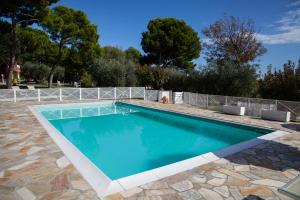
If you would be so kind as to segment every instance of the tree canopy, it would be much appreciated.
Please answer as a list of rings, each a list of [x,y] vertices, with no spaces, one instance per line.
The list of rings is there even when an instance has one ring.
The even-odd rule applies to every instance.
[[[150,64],[155,64],[164,67],[175,66],[179,68],[186,69],[195,67],[195,65],[192,61],[200,56],[201,45],[200,40],[197,33],[188,25],[184,21],[173,18],[157,18],[149,22],[147,27],[148,29],[147,31],[142,33],[142,39],[141,44],[143,49],[146,55],[143,62]]]
[[[32,24],[40,21],[43,17],[47,11],[50,5],[57,2],[59,0],[0,0],[0,20],[5,22],[10,25],[9,36],[9,42],[7,46],[9,50],[9,56],[7,65],[9,66],[7,72],[7,87],[10,88],[12,87],[12,78],[13,68],[17,63],[18,56],[17,53],[17,41],[18,39],[16,34],[16,30],[18,26],[25,27]]]
[[[133,47],[129,47],[129,48],[125,50],[126,56],[127,58],[136,62],[137,63],[139,63],[142,56],[141,52],[135,48]]]
[[[138,64],[132,60],[127,58],[127,53],[118,48],[108,46],[103,48],[103,56],[95,60],[90,69],[91,75],[97,86],[107,86],[112,87],[112,86],[116,87],[117,86],[121,87],[130,86],[135,86],[137,83],[136,73],[136,69]]]
[[[238,64],[244,64],[250,61],[254,61],[257,57],[263,55],[266,51],[262,44],[256,38],[256,34],[253,21],[249,20],[244,20],[231,16],[225,16],[224,18],[217,21],[203,30],[204,35],[210,40],[205,44],[206,50],[206,58],[208,62],[216,62],[221,65],[228,61],[234,62]]]
[[[62,6],[57,6],[51,10],[44,19],[42,23],[42,26],[48,33],[53,42],[58,46],[58,49],[55,58],[55,62],[51,64],[51,69],[48,80],[49,86],[50,88],[52,84],[53,75],[55,68],[62,62],[64,54],[64,49],[70,48],[72,57],[73,58],[72,62],[76,62],[76,60],[84,61],[78,64],[82,66],[92,59],[94,55],[100,54],[100,47],[98,41],[97,27],[90,22],[87,17],[86,14],[81,11],[75,10],[74,9]],[[77,59],[79,57],[82,59]]]
[[[10,56],[10,52],[11,52],[9,48],[11,46],[10,33],[10,24],[6,22],[0,20],[0,66],[8,66],[9,64]]]
[[[41,63],[48,64],[52,62],[51,59],[56,51],[57,46],[52,43],[48,35],[48,34],[41,30],[35,29],[28,27],[24,28],[18,28],[17,30],[18,42],[18,50],[20,53],[20,61],[24,61],[24,62],[28,61]]]
[[[259,82],[259,94],[264,98],[273,98],[287,100],[300,100],[300,59],[298,62],[298,66],[293,62],[290,59],[288,62],[283,65],[283,70],[274,70],[273,72],[272,65],[269,66],[267,72],[264,76]]]
[[[204,93],[216,94],[234,96],[245,96],[250,97],[255,95],[256,91],[256,84],[258,76],[257,71],[258,66],[253,64],[245,63],[247,64],[238,64],[232,61],[227,61],[222,65],[218,65],[215,63],[211,63],[201,71],[203,77],[202,88]]]
[[[40,20],[44,15],[50,5],[57,2],[59,0],[1,0],[0,4],[0,8],[1,18],[6,19],[10,21],[10,23],[20,24],[24,26],[33,24],[34,23]]]
[[[252,96],[256,93],[257,85],[258,72],[257,74],[258,65],[253,62],[258,57],[264,54],[266,50],[260,42],[256,38],[256,32],[254,27],[254,23],[250,20],[244,20],[233,17],[226,16],[222,19],[218,20],[203,30],[204,35],[208,38],[208,42],[204,43],[206,59],[208,64],[203,70],[205,80],[204,78],[203,86],[208,93],[242,96]]]

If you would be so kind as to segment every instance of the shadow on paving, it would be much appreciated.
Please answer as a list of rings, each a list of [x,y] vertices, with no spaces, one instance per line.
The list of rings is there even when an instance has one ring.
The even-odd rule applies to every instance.
[[[251,169],[247,173],[252,175],[254,180],[263,179],[271,179],[277,181],[285,182],[286,183],[291,180],[281,173],[287,170],[293,170],[300,171],[300,148],[295,147],[290,145],[274,141],[264,141],[264,143],[258,145],[229,156],[224,158],[234,164],[243,165],[252,165]],[[244,200],[260,200],[265,198],[254,195],[250,195],[246,197],[245,196]],[[238,172],[242,174],[244,172]]]
[[[264,143],[258,145],[229,156],[225,157],[227,159],[231,162],[242,165],[246,164],[255,166],[269,169],[279,171],[284,171],[288,169],[294,169],[300,171],[300,152],[298,148],[282,143],[274,141],[264,141]]]
[[[300,131],[300,124],[293,123],[289,123],[287,124],[281,124],[282,127],[295,131]]]

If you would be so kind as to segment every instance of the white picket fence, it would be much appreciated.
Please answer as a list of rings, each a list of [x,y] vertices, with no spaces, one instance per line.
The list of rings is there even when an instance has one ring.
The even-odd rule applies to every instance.
[[[198,94],[200,93],[183,92],[183,103],[194,106],[199,108],[217,111],[222,111],[223,105],[242,106],[246,107],[246,115],[254,117],[261,117],[261,110],[268,110],[289,111],[291,114],[291,119],[294,120],[298,117],[300,117],[300,102],[294,101],[287,101],[271,99],[252,98],[242,97],[226,96],[218,95]],[[145,96],[145,100],[152,101],[159,101],[159,90],[146,90]],[[174,103],[171,98],[169,103]]]
[[[122,99],[145,99],[145,87],[102,87],[100,88],[60,88],[38,89],[31,90],[25,89],[14,90],[12,89],[0,89],[0,101],[9,101],[13,102],[24,101],[48,101],[55,100],[53,101],[76,100],[93,100],[115,99],[115,100]]]
[[[26,101],[53,101],[76,100],[107,100],[111,99],[115,100],[124,99],[141,99],[149,101],[159,101],[159,90],[147,90],[143,87],[102,87],[100,88],[62,88],[40,89],[31,90],[25,89],[16,90],[10,89],[0,89],[0,101],[9,101],[13,102]],[[215,95],[202,94],[186,92],[183,92],[183,103],[205,109],[221,111],[223,105],[234,105],[246,107],[246,115],[260,118],[262,110],[274,110],[287,111],[291,112],[291,118],[295,119],[300,116],[300,102],[269,99],[238,97]],[[172,91],[170,91],[170,97],[169,102],[172,103]]]
[[[161,100],[159,98],[159,94],[160,90],[146,90],[145,93],[145,100],[150,101],[157,101]],[[170,90],[166,90],[168,91],[164,91],[162,92],[167,92],[169,93],[168,97],[169,95],[169,102],[172,103],[173,101],[172,96],[173,98],[172,93],[174,93]]]
[[[287,111],[291,112],[291,117],[294,121],[300,114],[300,102],[294,101],[287,101],[271,99],[251,98],[216,95],[200,94],[196,93],[184,92],[183,103],[187,104],[201,108],[210,110],[221,111],[223,105],[242,106],[246,107],[246,115],[254,117],[261,117],[261,110],[270,110]]]

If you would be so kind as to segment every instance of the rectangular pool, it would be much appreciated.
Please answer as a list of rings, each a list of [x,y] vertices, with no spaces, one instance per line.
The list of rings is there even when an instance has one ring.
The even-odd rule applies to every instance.
[[[116,180],[125,177],[180,161],[225,148],[232,145],[258,137],[274,131],[268,129],[231,123],[210,119],[192,116],[122,103],[116,103],[110,102],[99,104],[91,104],[44,106],[39,106],[37,109],[52,125],[86,157],[112,180]]]

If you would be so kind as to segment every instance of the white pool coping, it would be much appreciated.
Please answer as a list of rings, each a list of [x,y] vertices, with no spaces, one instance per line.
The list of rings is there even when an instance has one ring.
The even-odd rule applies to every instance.
[[[230,155],[251,147],[252,147],[288,134],[288,132],[277,130],[268,134],[224,148],[213,152],[209,152],[204,154],[164,166],[115,180],[112,180],[93,163],[74,145],[57,130],[41,113],[36,110],[37,107],[52,106],[80,105],[103,104],[111,103],[115,101],[105,101],[103,102],[79,103],[55,104],[41,105],[29,106],[29,108],[34,115],[46,130],[50,136],[60,148],[78,171],[91,186],[100,198],[107,196],[107,195],[123,191],[154,181],[189,170]],[[173,112],[173,111],[167,110],[163,111]],[[224,120],[214,119],[218,121],[222,121]],[[189,113],[181,113],[187,115]],[[211,120],[215,118],[207,118]],[[242,125],[247,125],[245,124],[239,123]],[[161,108],[156,110],[162,110]],[[179,113],[181,112],[174,112],[175,113]],[[190,115],[194,116],[198,117],[195,115]],[[150,108],[157,109],[152,107]],[[251,125],[249,126],[256,127]]]

